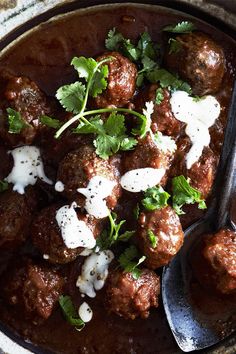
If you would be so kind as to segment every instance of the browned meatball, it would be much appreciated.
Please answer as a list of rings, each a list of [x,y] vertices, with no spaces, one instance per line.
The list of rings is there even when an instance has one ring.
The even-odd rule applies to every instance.
[[[182,125],[180,121],[176,119],[172,112],[170,102],[170,93],[168,89],[163,89],[162,92],[163,96],[163,100],[159,104],[155,103],[156,93],[157,89],[161,86],[154,84],[152,84],[145,89],[144,92],[140,92],[135,103],[136,109],[140,111],[145,107],[145,102],[154,101],[154,111],[151,117],[152,121],[151,127],[153,132],[156,133],[157,131],[161,132],[166,135],[173,136],[177,136],[180,132]]]
[[[1,280],[1,293],[8,303],[13,306],[24,312],[25,317],[31,320],[35,325],[49,318],[62,292],[64,281],[62,277],[56,269],[45,264],[35,264],[31,259],[27,259],[11,268],[6,271]]]
[[[35,208],[35,194],[31,191],[26,192],[26,194],[22,195],[9,189],[6,191],[0,194],[0,248],[15,248],[19,246],[26,240],[29,235],[29,229],[33,216],[33,212]]]
[[[123,159],[123,168],[125,172],[136,169],[143,168],[147,168],[147,167],[159,169],[159,168],[163,168],[167,171],[169,169],[172,159],[174,155],[168,152],[164,152],[159,149],[149,134],[147,134],[145,138],[139,140],[138,144],[133,151],[126,153]],[[163,177],[160,183],[162,185],[166,184],[167,178],[167,172]]]
[[[206,34],[197,32],[179,35],[175,38],[180,44],[180,50],[175,52],[171,52],[168,46],[165,58],[165,64],[170,70],[178,73],[182,79],[186,80],[192,87],[193,94],[203,96],[203,95],[215,93],[219,90],[225,71],[225,62],[224,53],[221,47],[216,43]]]
[[[48,100],[42,91],[38,87],[35,82],[32,81],[26,77],[11,77],[8,81],[4,94],[6,102],[4,104],[5,108],[11,107],[15,110],[20,113],[23,119],[27,125],[19,134],[12,134],[8,133],[8,122],[6,118],[6,114],[0,113],[0,135],[2,139],[12,146],[22,144],[31,144],[34,140],[40,126],[40,122],[39,120],[40,116],[45,114],[49,116],[52,112]]]
[[[198,161],[194,163],[190,169],[187,169],[185,159],[186,155],[190,148],[191,143],[188,138],[185,138],[180,140],[178,144],[178,148],[173,163],[171,171],[172,176],[184,175],[186,178],[190,178],[190,182],[191,186],[195,188],[201,192],[203,198],[207,198],[211,192],[215,176],[218,163],[218,157],[209,147],[205,147],[203,151],[202,155]]]
[[[93,147],[88,145],[85,145],[74,151],[67,154],[60,164],[58,169],[57,180],[62,182],[64,185],[64,191],[61,193],[70,200],[74,201],[75,199],[80,206],[84,199],[77,191],[78,188],[85,188],[93,176],[101,176],[117,183],[117,185],[113,188],[112,195],[106,198],[108,208],[113,209],[116,205],[121,192],[121,189],[118,182],[119,178],[119,171],[117,167],[117,158],[112,158],[109,160],[104,160],[97,156]]]
[[[215,234],[203,235],[203,242],[198,245],[198,247],[191,252],[191,261],[194,273],[196,277],[202,285],[209,289],[213,289],[222,294],[236,294],[236,233],[230,230],[222,229]]]
[[[47,207],[40,211],[40,212],[34,220],[31,229],[32,241],[34,245],[47,260],[52,263],[62,264],[71,262],[76,259],[79,254],[83,251],[83,247],[74,248],[74,249],[66,247],[66,246],[61,235],[61,231],[58,225],[56,218],[56,214],[58,210],[62,206],[56,205],[52,205]],[[86,222],[88,227],[92,230],[95,238],[98,236],[101,230],[100,227],[100,222],[94,218],[77,213],[78,219]]]
[[[134,94],[135,90],[137,71],[136,66],[127,58],[123,56],[117,52],[108,52],[97,58],[97,62],[109,57],[113,59],[105,63],[108,67],[109,73],[107,80],[107,87],[105,91],[101,94],[95,98],[95,102],[96,106],[101,108],[106,107],[112,105],[119,107],[126,105],[132,98]]]
[[[184,235],[180,222],[179,217],[171,207],[167,205],[167,207],[157,210],[149,212],[141,212],[139,219],[139,226],[137,232],[137,237],[138,245],[142,253],[147,257],[145,261],[148,268],[155,269],[163,266],[169,263],[182,246]],[[155,235],[156,242],[151,241],[151,235]]]
[[[154,272],[148,269],[143,269],[139,279],[134,279],[131,273],[126,273],[121,270],[110,271],[106,286],[106,303],[108,310],[126,319],[134,319],[138,317],[145,318],[149,317],[149,311],[151,307],[158,307],[158,296],[160,293],[160,279]]]

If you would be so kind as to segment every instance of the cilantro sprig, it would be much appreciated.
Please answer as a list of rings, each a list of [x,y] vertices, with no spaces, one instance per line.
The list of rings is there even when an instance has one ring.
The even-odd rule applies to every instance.
[[[170,25],[165,26],[162,30],[167,32],[181,34],[186,33],[190,33],[196,29],[196,27],[192,22],[188,21],[183,21],[176,24]]]
[[[165,191],[164,190],[161,186],[157,186],[159,187],[153,187],[146,190],[144,194],[144,199],[142,200],[142,204],[145,209],[151,211],[158,209],[160,209],[165,207],[168,205],[168,201],[170,197],[170,194]]]
[[[6,110],[8,115],[8,121],[9,127],[8,132],[12,134],[19,134],[22,130],[30,125],[24,121],[20,113],[11,108],[7,108]]]
[[[149,238],[150,243],[151,243],[152,248],[156,248],[158,240],[156,236],[155,235],[152,230],[148,229],[147,233]]]
[[[177,53],[181,50],[182,46],[180,42],[173,38],[169,38],[168,42],[169,46],[169,54],[173,53]]]
[[[73,326],[74,326],[77,331],[81,331],[83,329],[85,325],[84,321],[80,318],[74,306],[70,296],[66,295],[61,295],[59,298],[59,304],[62,310],[64,316],[68,323],[69,323]]]
[[[101,234],[97,240],[96,245],[101,249],[108,249],[113,245],[119,241],[126,242],[134,235],[135,231],[125,231],[124,233],[120,233],[120,230],[122,226],[126,221],[127,220],[121,220],[118,224],[117,221],[117,215],[114,213],[109,213],[109,218],[110,226],[109,230],[105,229]]]
[[[180,176],[174,177],[172,180],[172,191],[173,195],[172,197],[173,207],[177,214],[180,215],[185,214],[183,210],[182,211],[182,206],[186,204],[191,204],[198,203],[198,208],[201,209],[206,209],[207,207],[205,202],[203,198],[201,197],[201,193],[196,189],[190,186],[190,185],[187,179],[182,175]]]
[[[8,182],[4,181],[5,180],[0,180],[0,193],[6,191],[8,188],[9,187]]]
[[[128,273],[128,272],[131,273],[134,279],[138,279],[141,274],[141,270],[137,267],[146,260],[146,256],[140,256],[140,255],[137,249],[134,245],[132,245],[126,249],[120,256],[118,260],[120,265],[124,270],[124,271]]]

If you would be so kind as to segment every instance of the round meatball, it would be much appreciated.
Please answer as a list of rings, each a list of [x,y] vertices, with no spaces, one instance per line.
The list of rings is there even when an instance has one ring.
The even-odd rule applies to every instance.
[[[158,307],[158,296],[160,293],[160,279],[154,272],[148,269],[143,269],[141,274],[138,279],[134,279],[131,273],[126,273],[121,270],[115,270],[110,272],[106,285],[106,305],[109,311],[127,319],[134,319],[138,317],[145,318],[149,317],[149,311],[151,307]]]
[[[49,115],[52,113],[52,109],[50,108],[48,100],[42,91],[38,87],[35,82],[32,81],[26,77],[11,77],[8,81],[4,94],[6,102],[4,104],[6,108],[10,107],[21,114],[21,116],[26,125],[21,131],[20,134],[12,134],[8,133],[8,121],[5,113],[0,114],[0,135],[5,142],[12,146],[23,144],[31,144],[34,140],[39,129],[40,125],[39,119],[41,115]]]
[[[74,248],[74,249],[66,247],[62,237],[61,232],[56,219],[56,214],[61,206],[57,205],[52,205],[45,208],[37,215],[32,224],[31,232],[33,245],[38,249],[45,259],[52,263],[58,264],[62,264],[71,262],[75,260],[79,254],[83,251],[83,247]],[[78,219],[86,222],[87,226],[91,229],[93,233],[95,238],[99,235],[101,230],[100,223],[97,219],[77,213]]]
[[[16,248],[25,242],[25,241],[29,235],[30,227],[31,222],[33,217],[33,213],[36,206],[34,198],[35,198],[35,194],[31,191],[27,191],[24,195],[19,194],[11,190],[8,190],[0,194],[0,248]]]
[[[63,195],[72,201],[77,201],[80,206],[84,199],[77,191],[78,188],[85,188],[93,176],[101,176],[117,183],[115,187],[113,188],[111,196],[106,198],[107,205],[109,209],[113,209],[116,205],[121,192],[121,189],[118,182],[119,178],[118,162],[116,157],[112,158],[109,160],[104,160],[97,156],[93,147],[88,145],[85,145],[74,151],[67,154],[59,165],[57,176],[57,180],[62,182],[64,185]]]
[[[135,103],[136,109],[140,111],[145,107],[145,102],[150,102],[150,101],[154,102],[154,111],[151,117],[152,119],[151,128],[154,133],[158,131],[166,135],[173,136],[177,136],[180,132],[182,125],[180,121],[176,119],[172,112],[170,102],[170,91],[167,89],[161,89],[162,91],[163,98],[159,104],[155,103],[156,99],[156,95],[157,89],[160,89],[160,86],[156,84],[152,84],[145,89],[144,92],[140,92]]]
[[[180,77],[188,82],[192,88],[192,94],[202,96],[208,94],[216,93],[220,88],[225,71],[225,60],[224,53],[221,47],[216,43],[206,34],[198,32],[183,34],[176,37],[177,42],[181,45],[178,51],[171,52],[169,47],[167,45],[167,49],[164,60],[167,67],[170,70],[178,73]]]
[[[139,219],[139,226],[137,232],[137,239],[138,245],[142,253],[147,257],[145,261],[147,268],[154,269],[167,265],[180,249],[183,243],[184,235],[180,221],[178,216],[170,206],[157,210],[149,212],[141,212]]]
[[[192,251],[190,260],[194,273],[200,284],[209,289],[213,289],[220,293],[225,295],[236,294],[236,233],[228,229],[222,229],[216,233],[202,236],[203,241]]]
[[[159,149],[149,134],[147,134],[145,138],[139,140],[138,144],[132,152],[128,152],[124,155],[123,162],[123,168],[125,172],[136,169],[145,168],[157,168],[155,169],[163,168],[167,171],[169,169],[172,159],[174,155],[169,152],[165,152]],[[167,172],[163,177],[160,183],[161,185],[165,185],[167,178]]]
[[[135,90],[137,73],[137,69],[135,65],[127,58],[123,56],[117,52],[108,52],[97,58],[98,62],[107,58],[112,57],[112,59],[104,64],[108,66],[109,72],[107,80],[107,86],[106,90],[95,98],[95,103],[97,107],[101,108],[113,105],[113,106],[120,107],[126,105],[132,98],[134,94]]]
[[[173,162],[170,174],[173,176],[183,175],[187,178],[190,178],[190,182],[191,186],[197,189],[201,194],[204,199],[208,197],[212,189],[213,184],[217,168],[218,162],[218,156],[212,151],[210,147],[205,147],[201,156],[199,160],[193,164],[191,168],[187,170],[185,159],[186,155],[190,148],[191,144],[188,138],[184,138],[179,141],[174,161]]]
[[[24,312],[25,318],[31,320],[34,324],[38,324],[49,318],[62,292],[64,281],[59,272],[54,268],[45,264],[34,263],[31,259],[27,259],[11,268],[6,271],[1,280],[1,293],[8,303],[13,306]]]

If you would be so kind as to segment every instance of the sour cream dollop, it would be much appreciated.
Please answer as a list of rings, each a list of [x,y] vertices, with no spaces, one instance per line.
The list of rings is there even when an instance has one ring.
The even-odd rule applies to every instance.
[[[78,312],[78,313],[80,317],[85,323],[90,322],[93,316],[93,312],[89,305],[85,302],[83,302],[80,306]]]
[[[191,141],[192,145],[186,157],[186,163],[187,169],[190,169],[194,163],[198,161],[202,154],[204,147],[210,145],[210,138],[209,129],[215,122],[218,117],[219,117],[221,108],[219,103],[214,96],[209,95],[202,98],[198,101],[195,101],[194,98],[189,96],[187,92],[183,91],[177,91],[172,94],[170,101],[172,111],[176,119],[180,120],[182,122],[186,123],[186,128],[185,132],[189,137]]]
[[[76,190],[82,194],[86,197],[85,206],[84,206],[88,214],[100,219],[109,216],[109,210],[106,203],[105,198],[111,195],[113,189],[116,185],[116,182],[110,180],[102,176],[93,176],[89,182],[86,188],[80,188]]]
[[[29,185],[35,185],[38,178],[47,183],[52,185],[52,181],[45,175],[43,163],[41,157],[39,148],[32,146],[22,146],[8,152],[13,156],[14,161],[14,165],[12,170],[10,174],[6,177],[6,181],[13,184],[13,190],[18,192],[20,194],[24,194],[25,188]]]
[[[73,249],[79,247],[84,247],[88,249],[92,249],[95,245],[96,241],[93,234],[91,230],[84,221],[78,219],[75,209],[77,206],[76,202],[71,205],[66,205],[62,207],[57,211],[56,216],[56,220],[61,230],[62,237],[65,244],[68,248]]]
[[[81,293],[93,298],[96,296],[96,290],[100,290],[104,285],[106,279],[108,275],[108,269],[109,265],[113,259],[114,255],[112,251],[108,250],[104,250],[97,253],[93,253],[88,257],[86,259],[82,267],[81,275],[77,279],[76,285],[79,289]]]
[[[127,191],[136,193],[138,192],[145,191],[149,188],[153,187],[160,183],[161,180],[165,173],[165,169],[163,168],[158,169],[152,168],[139,168],[141,169],[137,169],[131,170],[125,173],[121,178],[121,179],[120,183],[123,189],[127,190]]]

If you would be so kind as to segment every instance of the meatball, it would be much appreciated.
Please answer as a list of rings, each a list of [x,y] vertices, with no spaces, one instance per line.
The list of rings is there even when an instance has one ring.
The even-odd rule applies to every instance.
[[[95,98],[95,103],[97,107],[101,108],[113,105],[113,106],[120,107],[126,105],[132,98],[134,94],[135,90],[136,81],[137,73],[137,69],[135,65],[127,58],[123,56],[117,52],[108,52],[97,58],[98,62],[107,58],[111,57],[113,58],[105,63],[108,67],[109,73],[107,80],[107,86],[106,90]]]
[[[156,93],[157,89],[161,86],[154,84],[150,85],[144,92],[140,92],[135,103],[136,109],[140,111],[145,107],[145,102],[154,101],[154,111],[151,117],[152,119],[151,128],[154,133],[158,131],[166,135],[173,136],[177,136],[180,132],[182,125],[180,121],[176,119],[172,112],[170,102],[170,93],[168,89],[162,89],[163,99],[159,104],[155,103]]]
[[[70,200],[77,201],[80,206],[84,199],[77,191],[78,188],[85,188],[93,176],[101,176],[117,183],[115,187],[113,188],[111,196],[106,198],[108,208],[113,209],[116,205],[121,192],[121,189],[118,183],[119,175],[119,171],[117,167],[117,158],[112,158],[109,160],[104,160],[97,156],[93,147],[88,145],[85,145],[72,152],[68,153],[59,165],[57,176],[57,180],[62,182],[64,185],[64,191],[61,193]]]
[[[178,146],[171,170],[170,174],[173,176],[183,175],[187,178],[190,178],[190,185],[200,191],[203,198],[207,198],[211,192],[217,168],[218,162],[218,156],[212,151],[210,147],[205,147],[201,156],[199,160],[193,164],[191,168],[187,170],[186,166],[185,157],[190,148],[190,142],[188,138],[184,138],[179,141]]]
[[[159,149],[149,134],[147,134],[145,138],[139,140],[138,144],[133,151],[126,153],[123,159],[123,165],[124,173],[131,170],[150,167],[151,168],[157,168],[155,169],[163,168],[167,171],[169,169],[173,156],[171,152],[165,152]],[[167,178],[167,172],[163,177],[160,183],[161,185],[165,185]]]
[[[209,289],[213,289],[220,293],[225,295],[236,294],[236,233],[228,229],[222,229],[215,234],[203,235],[203,241],[191,253],[191,261],[194,273],[199,282],[205,287]]]
[[[127,319],[134,319],[138,317],[145,318],[149,317],[149,311],[151,307],[158,307],[158,296],[160,293],[160,279],[154,272],[148,269],[143,269],[139,279],[134,279],[131,273],[126,273],[121,270],[115,270],[110,272],[106,285],[106,305],[109,311]]]
[[[168,69],[178,73],[182,79],[186,80],[191,85],[193,94],[201,96],[208,94],[216,93],[220,88],[225,71],[225,60],[224,53],[221,47],[216,43],[206,34],[198,32],[179,35],[176,38],[180,45],[180,49],[174,52],[170,52],[170,48],[168,46],[166,52],[164,61]]]
[[[23,195],[17,193],[10,189],[0,194],[0,248],[12,248],[10,249],[16,248],[22,244],[26,240],[29,235],[29,228],[32,220],[35,207],[35,195],[33,191],[29,190]]]
[[[39,117],[43,114],[50,115],[52,112],[48,100],[42,91],[38,87],[35,82],[32,81],[26,77],[11,77],[8,81],[4,94],[6,102],[4,104],[6,108],[10,107],[20,113],[26,125],[26,127],[18,134],[12,134],[8,133],[8,125],[7,121],[6,116],[3,112],[0,115],[0,135],[4,141],[5,141],[11,146],[22,144],[31,144],[34,140],[38,132],[40,125]]]
[[[1,293],[8,303],[18,309],[24,312],[25,318],[31,320],[34,324],[38,324],[50,317],[55,306],[62,292],[64,281],[59,272],[54,268],[45,264],[34,263],[31,259],[27,259],[11,268],[6,271],[1,280]]]
[[[157,210],[149,212],[141,212],[139,219],[139,226],[137,232],[137,239],[138,245],[142,253],[147,257],[145,261],[147,267],[151,269],[155,269],[168,264],[179,250],[183,244],[184,234],[180,222],[179,217],[171,207],[167,205],[167,207]],[[151,236],[155,237],[154,241]]]
[[[62,264],[71,262],[75,260],[79,254],[83,251],[83,247],[73,248],[68,248],[65,244],[61,235],[61,231],[59,227],[56,219],[56,215],[57,211],[62,206],[56,205],[52,205],[47,207],[40,211],[40,212],[33,221],[31,231],[32,241],[34,245],[47,260],[52,263],[58,264]],[[77,213],[78,219],[86,222],[87,226],[91,229],[93,233],[95,238],[99,235],[101,230],[99,221],[91,217],[87,216]]]

